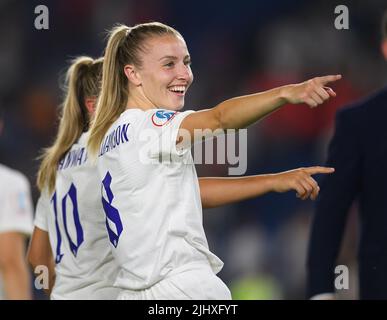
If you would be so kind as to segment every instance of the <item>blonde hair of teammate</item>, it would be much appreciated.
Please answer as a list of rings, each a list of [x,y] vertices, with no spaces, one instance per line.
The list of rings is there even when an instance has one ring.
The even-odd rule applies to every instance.
[[[125,111],[129,92],[128,84],[128,80],[124,72],[124,65],[131,64],[141,69],[142,62],[140,58],[140,53],[146,51],[145,42],[148,38],[165,35],[174,35],[182,38],[181,34],[170,26],[157,22],[151,22],[137,25],[131,28],[125,25],[116,25],[109,33],[109,37],[105,51],[103,66],[102,77],[101,90],[97,105],[95,116],[91,124],[90,134],[88,142],[89,153],[95,156],[99,150],[103,138],[109,128],[118,118],[121,113]]]
[[[73,60],[66,74],[65,87],[66,96],[62,106],[61,114],[59,120],[59,126],[57,135],[52,146],[44,150],[43,154],[41,157],[42,161],[38,172],[37,181],[37,185],[41,192],[46,186],[50,193],[54,190],[58,163],[69,150],[74,143],[78,140],[82,133],[88,129],[90,121],[90,116],[85,103],[85,99],[98,96],[102,67],[102,58],[95,60],[89,57],[82,56]]]

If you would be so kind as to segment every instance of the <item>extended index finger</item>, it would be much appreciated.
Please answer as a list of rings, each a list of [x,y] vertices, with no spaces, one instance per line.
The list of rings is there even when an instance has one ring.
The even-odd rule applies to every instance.
[[[324,85],[330,82],[333,82],[341,79],[343,77],[340,74],[338,75],[330,75],[319,77],[319,81]]]
[[[329,174],[334,172],[335,170],[334,168],[328,167],[314,166],[316,167],[314,167],[305,168],[305,170],[308,174],[312,175],[317,174]]]

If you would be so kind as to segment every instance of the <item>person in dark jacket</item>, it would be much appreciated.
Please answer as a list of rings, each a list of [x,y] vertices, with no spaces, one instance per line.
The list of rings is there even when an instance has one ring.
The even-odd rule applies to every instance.
[[[307,297],[314,299],[335,299],[335,269],[349,209],[355,199],[359,199],[360,223],[358,247],[359,285],[359,299],[387,299],[387,87],[366,99],[347,108],[343,108],[337,113],[335,132],[329,147],[327,166],[335,168],[335,173],[326,177],[322,183],[320,195],[316,205],[314,218],[312,224],[307,261]],[[387,61],[387,10],[382,23],[383,36],[381,48],[384,56]]]

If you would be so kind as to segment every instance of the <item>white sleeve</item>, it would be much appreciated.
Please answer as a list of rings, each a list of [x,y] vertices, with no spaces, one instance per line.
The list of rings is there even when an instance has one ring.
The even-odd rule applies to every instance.
[[[162,155],[180,156],[189,150],[188,148],[177,148],[176,145],[177,137],[180,126],[184,118],[190,114],[196,112],[191,110],[183,112],[178,112],[161,109],[158,109],[146,112],[145,118],[138,128],[138,132],[137,132],[139,140],[145,141],[149,141],[150,151],[149,155],[152,158]]]
[[[50,213],[50,201],[48,196],[46,192],[42,192],[39,199],[37,203],[35,214],[35,218],[34,225],[40,229],[48,232],[48,225],[47,221],[48,216]]]
[[[24,176],[22,179],[18,179],[14,181],[9,181],[9,183],[6,187],[1,195],[0,224],[0,232],[13,232],[15,231],[27,234],[31,234],[33,229],[33,206],[29,183],[27,179]]]

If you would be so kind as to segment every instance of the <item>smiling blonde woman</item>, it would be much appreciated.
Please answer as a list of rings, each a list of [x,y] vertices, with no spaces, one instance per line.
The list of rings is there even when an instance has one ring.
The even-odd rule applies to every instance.
[[[219,204],[217,197],[224,197],[218,188],[201,188],[189,150],[190,143],[182,144],[188,134],[190,142],[194,142],[194,129],[222,130],[244,128],[288,103],[306,103],[313,108],[335,95],[332,89],[325,87],[326,83],[338,80],[341,76],[330,76],[315,78],[300,84],[290,85],[247,96],[230,99],[212,108],[196,112],[192,111],[178,112],[183,108],[186,93],[193,80],[188,49],[182,35],[170,26],[155,22],[137,25],[131,28],[121,25],[112,29],[105,51],[101,92],[97,105],[96,114],[91,127],[88,145],[90,154],[97,157],[97,165],[102,185],[102,197],[113,255],[121,268],[115,284],[122,290],[119,299],[232,299],[227,287],[216,275],[223,266],[222,261],[209,250],[202,222],[202,199],[206,199],[208,190],[217,189],[212,195],[212,202]],[[318,185],[310,176],[315,173],[331,173],[333,169],[317,167],[299,171],[287,180],[295,183],[291,186],[302,198],[317,197]],[[231,189],[245,190],[249,179],[243,179]],[[150,140],[144,137],[144,132],[153,132]],[[144,147],[149,161],[142,158]],[[156,161],[162,159],[172,159],[172,161]]]

